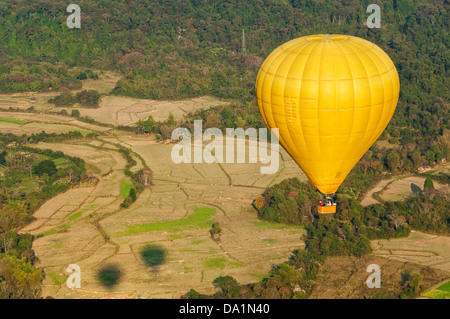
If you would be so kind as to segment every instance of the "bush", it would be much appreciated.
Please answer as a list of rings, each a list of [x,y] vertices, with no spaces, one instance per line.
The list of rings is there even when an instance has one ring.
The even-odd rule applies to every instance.
[[[33,173],[38,174],[36,175],[43,176],[41,175],[46,174],[49,176],[56,174],[57,170],[55,163],[51,160],[43,160],[33,168]]]
[[[424,183],[424,189],[434,189],[434,185],[433,180],[429,177],[427,177]]]

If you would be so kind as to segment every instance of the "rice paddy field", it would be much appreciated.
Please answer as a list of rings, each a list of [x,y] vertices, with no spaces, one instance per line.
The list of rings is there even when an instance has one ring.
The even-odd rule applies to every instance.
[[[176,298],[193,288],[203,292],[215,291],[211,281],[221,275],[232,275],[241,283],[254,282],[265,276],[272,266],[287,259],[293,249],[302,248],[305,231],[302,227],[286,226],[259,221],[250,202],[266,188],[282,179],[295,176],[305,181],[305,176],[293,163],[287,154],[283,154],[278,173],[270,176],[261,175],[259,169],[262,164],[226,164],[173,164],[170,155],[173,144],[158,144],[151,137],[127,136],[114,137],[107,135],[94,140],[84,139],[67,143],[40,143],[34,147],[59,150],[69,155],[82,157],[100,181],[95,185],[74,188],[49,200],[35,214],[36,220],[22,230],[38,236],[33,246],[42,266],[48,275],[44,281],[44,294],[60,298],[157,298]],[[154,172],[153,186],[145,189],[131,206],[125,209],[119,206],[132,186],[131,180],[124,174],[125,160],[118,150],[117,145],[128,146],[139,163],[141,157]],[[74,290],[66,287],[65,283],[67,265],[75,263],[82,268],[82,288]],[[223,230],[219,241],[212,239],[209,230],[213,222],[219,222]],[[245,179],[239,175],[242,171],[246,172]]]
[[[34,215],[35,220],[20,231],[36,235],[33,248],[46,275],[43,285],[43,295],[58,298],[177,298],[193,288],[203,293],[215,292],[212,280],[221,275],[231,275],[241,283],[255,282],[265,277],[273,265],[287,260],[294,249],[303,249],[306,229],[260,221],[251,205],[252,201],[267,188],[287,178],[296,177],[303,181],[308,179],[284,150],[279,149],[279,170],[273,174],[261,174],[261,158],[255,164],[221,163],[204,164],[187,163],[175,164],[170,155],[175,144],[157,143],[153,136],[142,136],[112,128],[111,125],[130,125],[150,115],[163,122],[171,112],[178,119],[187,112],[222,104],[227,102],[207,97],[178,101],[159,101],[141,100],[107,95],[103,97],[99,109],[80,109],[81,116],[89,116],[100,123],[92,124],[83,122],[76,118],[53,113],[56,108],[45,102],[57,92],[35,94],[29,93],[0,96],[0,109],[19,108],[20,112],[0,111],[0,132],[17,134],[48,133],[60,133],[79,130],[85,137],[60,143],[40,143],[32,147],[55,150],[84,159],[87,168],[98,179],[98,183],[80,185],[54,197],[42,205]],[[408,263],[434,269],[442,275],[435,277],[442,282],[450,271],[450,241],[448,237],[412,232],[408,238],[372,241],[373,254],[369,256],[392,268],[392,277]],[[359,291],[356,286],[365,274],[352,270],[356,262],[347,259],[336,262],[349,272],[341,272],[331,286],[321,277],[318,290],[313,297],[321,298],[334,296],[353,297]],[[362,205],[377,204],[373,194],[377,194],[384,200],[402,200],[415,191],[421,191],[425,177],[403,177],[380,182],[366,196]],[[148,165],[153,171],[153,185],[145,189],[129,207],[123,208],[121,204],[133,187],[133,182],[125,173],[127,162],[118,147],[127,147],[136,163],[130,170],[134,172]],[[117,79],[114,74],[102,74],[99,80],[83,80],[83,88],[99,88],[100,93],[109,93]],[[82,281],[80,289],[68,289],[65,283],[68,276],[67,267],[71,264],[80,265]],[[425,297],[447,296],[448,286],[442,283],[426,293]],[[213,239],[209,231],[212,224],[218,222],[223,230],[218,241]],[[100,135],[94,139],[86,137],[90,131]],[[32,105],[36,112],[26,111]],[[439,284],[430,279],[429,284]],[[65,167],[61,161],[57,167]]]

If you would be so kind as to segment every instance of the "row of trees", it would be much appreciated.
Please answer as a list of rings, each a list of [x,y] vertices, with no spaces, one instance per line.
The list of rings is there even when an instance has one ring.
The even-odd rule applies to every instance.
[[[54,104],[58,107],[63,107],[72,106],[76,103],[83,107],[94,108],[99,107],[100,95],[98,91],[94,90],[83,90],[75,94],[71,94],[70,92],[66,92],[48,100],[48,102]]]

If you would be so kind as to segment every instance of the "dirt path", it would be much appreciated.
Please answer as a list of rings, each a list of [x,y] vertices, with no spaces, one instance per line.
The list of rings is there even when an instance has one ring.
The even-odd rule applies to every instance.
[[[362,201],[361,200],[361,205],[365,207],[370,205],[379,204],[380,202],[373,197],[374,193],[376,193],[382,191],[387,185],[393,181],[393,179],[385,179],[387,180],[382,180],[375,185],[375,187],[368,191]]]

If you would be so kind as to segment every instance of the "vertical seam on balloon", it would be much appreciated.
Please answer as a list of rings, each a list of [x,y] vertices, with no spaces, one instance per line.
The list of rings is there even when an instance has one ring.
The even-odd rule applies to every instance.
[[[355,120],[356,106],[356,93],[354,80],[353,73],[351,66],[347,57],[340,43],[338,43],[338,46],[342,53],[346,61],[351,74],[352,81],[353,87],[353,100],[354,98],[353,115],[352,126],[350,132],[348,142],[349,145],[350,143],[351,137],[353,133],[354,124]],[[338,166],[337,172],[341,171],[342,164],[345,159],[345,154],[341,159]],[[345,178],[345,176],[341,176],[340,178]]]
[[[318,85],[317,90],[317,137],[319,149],[319,154],[322,154],[321,140],[320,137],[320,120],[319,113],[320,115],[319,108],[320,110],[319,106],[320,86],[320,78],[321,70],[322,58],[324,47],[326,42],[322,41],[320,42],[322,45],[321,52],[319,56],[319,64],[318,68],[317,85]],[[319,172],[322,172],[321,168]]]
[[[288,136],[285,138],[281,136],[281,132],[279,130],[279,140],[283,139],[287,147],[288,145],[288,140],[290,141],[289,145],[294,145],[295,150],[296,150],[295,143],[293,143],[292,138],[289,136],[290,134],[289,128],[288,130]],[[274,74],[278,74],[278,71],[283,64],[290,55],[293,54],[290,50],[282,59],[278,65],[277,69]],[[286,129],[287,127],[287,123],[285,107],[285,98],[282,98],[282,107],[285,119]],[[276,122],[274,114],[274,110],[275,109],[271,108],[272,116],[277,127],[280,129],[279,125]],[[272,80],[272,88],[273,86],[274,80],[273,82]],[[284,86],[282,91],[284,92]]]
[[[368,124],[369,124],[372,113],[373,97],[372,87],[371,83],[370,78],[365,70],[366,75],[369,82],[370,91],[371,99],[370,97],[371,104],[369,110],[370,110],[369,119],[367,123]],[[362,62],[362,61],[359,56],[359,54],[365,54],[375,66],[377,69],[378,73],[380,73],[378,67],[371,57],[364,52],[359,52],[358,54],[358,58],[361,63],[361,64],[365,65]],[[367,131],[367,126],[365,130],[364,129],[364,134],[361,140],[361,142],[364,141]],[[357,153],[355,156],[355,157],[359,157],[357,160],[357,161],[365,154],[367,150],[366,150],[360,158]],[[355,44],[353,44],[349,42],[350,46],[349,47],[352,52],[356,52],[350,47]],[[383,91],[383,106],[384,104],[385,97]],[[369,148],[373,145],[371,144],[370,144]],[[384,88],[383,86],[383,90],[384,92]]]
[[[262,70],[262,66],[257,75],[257,76],[255,88],[255,93],[257,100],[258,98],[258,94],[260,95],[260,103],[261,105],[258,104],[258,108],[260,112],[264,122],[265,123],[267,127],[269,127],[266,116],[264,110],[263,106],[263,102],[261,93],[258,93],[258,89],[258,85],[260,81],[260,77],[262,76],[262,73],[266,73]],[[260,92],[262,90],[260,89],[259,89]]]
[[[285,52],[286,49],[282,49],[283,44],[282,46],[281,44],[279,54],[273,57],[272,58],[271,56],[273,52],[267,57],[269,58],[270,56],[272,60],[269,66],[268,67],[268,71],[272,65],[277,61],[278,57]],[[270,102],[269,100],[268,104],[270,107],[269,113],[271,113],[273,118],[273,112],[271,103],[272,97],[272,90],[273,80],[272,83],[270,87],[270,93],[269,98],[270,96]],[[261,86],[263,88],[267,78],[268,77],[264,76]],[[272,128],[268,120],[266,124],[270,130],[270,132]],[[266,111],[264,107],[260,108],[262,109],[267,120],[267,116],[265,115]],[[290,48],[292,47],[297,44],[295,44],[295,43],[288,47]],[[261,104],[263,104],[262,95],[261,96]],[[281,134],[279,137],[280,141],[281,139]],[[276,125],[275,121],[273,120],[274,124]]]
[[[334,72],[335,90],[335,122],[337,125],[338,121],[338,115],[337,117],[338,112],[337,97],[337,92],[336,65],[336,59],[334,62]],[[334,132],[333,141],[334,152],[335,154],[337,153],[337,149],[336,147],[337,143],[337,139],[336,134],[337,136],[337,131],[335,128]],[[336,44],[334,41],[333,44],[336,48]],[[336,175],[334,179],[336,183]],[[336,172],[337,174],[337,169]]]
[[[391,80],[392,91],[392,95],[390,99],[392,105],[394,102],[394,97],[395,95],[393,83],[393,79],[391,74],[392,70],[396,71],[395,66],[393,63],[394,67],[391,71],[380,56],[380,60],[383,64],[387,70],[390,70],[388,73]],[[391,119],[395,111],[395,107],[394,106],[392,114],[388,117],[389,119],[384,127],[380,132],[379,135],[385,130]],[[386,98],[384,93],[383,96],[383,111],[386,107]],[[383,85],[383,90],[385,90],[385,82],[383,78],[384,77],[381,77]],[[385,56],[389,59],[390,59],[388,55],[380,48],[379,48]],[[375,143],[376,140],[372,142]],[[382,116],[383,114],[384,113],[382,111]],[[378,131],[378,127],[377,125],[377,129]],[[381,124],[381,119],[380,122]]]
[[[311,47],[312,46],[311,50],[308,54],[305,59],[305,66],[303,69],[301,79],[301,83],[299,95],[299,99],[301,102],[301,93],[303,85],[303,80],[306,67],[307,64],[312,52],[313,52],[316,46],[317,46],[319,42],[315,42],[315,44],[313,47],[311,43]],[[302,137],[304,142],[307,147],[308,143],[306,143],[306,142],[301,115],[299,113],[300,125],[300,126],[302,130]],[[306,148],[308,152],[308,162],[310,162],[312,158],[311,157],[311,153],[309,149],[310,148]],[[308,177],[309,178],[310,177],[305,171],[305,173]],[[318,100],[317,102],[317,109],[318,107]],[[301,109],[299,105],[299,112],[300,110]]]
[[[374,132],[373,136],[375,136],[376,136],[379,128],[382,121],[383,110],[384,110],[386,102],[386,97],[384,93],[385,87],[385,82],[382,75],[384,75],[386,73],[390,73],[390,71],[391,70],[387,67],[383,60],[383,59],[377,55],[377,57],[379,57],[379,59],[383,64],[387,70],[390,70],[388,72],[385,72],[381,73],[376,63],[374,63],[379,73],[380,78],[381,78],[383,90],[383,102],[382,104],[383,108],[381,112],[380,119],[374,131]],[[370,140],[371,143],[369,148],[375,143],[376,139],[378,139],[378,135],[377,137],[374,141],[372,136],[372,138]],[[374,43],[372,47],[372,48],[376,47]],[[372,58],[370,57],[369,57],[372,61],[373,62],[374,62]],[[368,56],[364,51],[363,53],[367,56]],[[384,51],[383,52],[385,55]],[[381,136],[381,131],[380,134]]]
[[[285,96],[287,82],[289,77],[289,75],[295,62],[300,55],[301,54],[297,54],[288,70],[285,81],[283,93],[283,96]],[[295,137],[295,134],[291,134],[291,131],[289,127],[287,119],[286,112],[285,113],[285,117],[286,125],[288,129],[290,135]],[[291,136],[291,139],[294,143],[293,144],[295,148],[296,152],[296,154],[300,155],[299,149],[298,149],[296,144],[292,138]],[[298,108],[295,109],[295,110],[297,114],[300,107],[300,101],[298,104]],[[306,48],[312,44],[307,45],[299,51],[301,52]],[[301,84],[302,80],[299,81],[301,88]],[[301,121],[299,124],[301,130]],[[300,91],[299,93],[299,101],[300,99]],[[300,117],[298,113],[298,117],[300,121]],[[306,148],[306,144],[304,141],[305,145],[305,149]],[[303,134],[303,129],[302,131],[302,136]],[[283,104],[285,101],[284,99]]]

